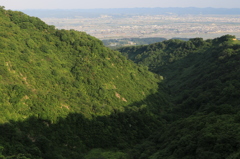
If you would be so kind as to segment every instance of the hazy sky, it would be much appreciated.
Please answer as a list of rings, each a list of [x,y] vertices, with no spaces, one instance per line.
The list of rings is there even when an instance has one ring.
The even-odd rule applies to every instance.
[[[0,0],[0,6],[5,6],[6,9],[16,10],[29,9],[82,9],[103,8],[125,8],[148,7],[203,7],[226,8],[240,8],[240,0]]]

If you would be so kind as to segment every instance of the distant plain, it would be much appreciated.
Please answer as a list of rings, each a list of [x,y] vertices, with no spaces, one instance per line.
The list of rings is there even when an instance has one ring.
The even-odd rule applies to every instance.
[[[240,38],[240,9],[228,9],[200,8],[138,8],[133,9],[114,9],[70,10],[24,10],[27,14],[39,17],[48,24],[56,26],[59,29],[72,29],[85,32],[100,39],[140,38],[157,37],[162,37],[167,39],[176,38],[188,38],[201,37],[204,39],[210,39],[222,36],[228,34],[234,35],[238,38]]]

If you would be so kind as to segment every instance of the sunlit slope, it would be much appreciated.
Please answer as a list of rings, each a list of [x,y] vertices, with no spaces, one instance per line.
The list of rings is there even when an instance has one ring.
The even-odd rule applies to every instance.
[[[134,105],[134,102],[142,101],[148,96],[157,92],[159,80],[151,73],[147,71],[144,67],[138,66],[121,55],[103,46],[101,41],[82,32],[62,30],[58,30],[51,26],[47,25],[39,19],[34,17],[30,17],[20,12],[8,11],[0,9],[0,59],[1,63],[0,68],[0,103],[1,115],[0,122],[5,122],[9,120],[20,120],[32,115],[44,119],[48,119],[54,122],[59,116],[63,117],[71,112],[80,113],[89,118],[96,115],[107,115],[117,111],[124,111],[125,107],[129,105]],[[152,103],[150,100],[131,107],[136,107],[133,109],[138,109]]]

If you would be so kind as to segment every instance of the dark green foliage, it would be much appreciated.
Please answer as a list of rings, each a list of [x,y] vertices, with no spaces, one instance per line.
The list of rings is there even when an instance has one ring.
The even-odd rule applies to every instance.
[[[101,41],[84,33],[71,30],[58,30],[34,17],[30,17],[20,12],[8,11],[0,7],[0,55],[0,158],[72,158],[104,158],[155,159],[159,158],[174,159],[185,158],[189,159],[216,158],[240,158],[240,136],[239,132],[240,112],[239,106],[240,82],[240,45],[234,36],[227,35],[211,40],[196,38],[185,41],[173,39],[145,46],[124,47],[119,50],[136,64],[128,60],[118,52],[104,47]],[[148,72],[148,68],[156,74]]]
[[[1,27],[0,34],[0,97],[0,158],[84,158],[91,158],[97,151],[104,158],[114,156],[121,158],[127,158],[126,151],[155,131],[162,128],[164,123],[157,115],[164,112],[170,104],[167,100],[157,101],[158,97],[165,99],[162,87],[157,83],[162,81],[154,76],[155,75],[142,67],[129,61],[118,52],[106,48],[101,41],[82,32],[71,30],[59,30],[47,25],[38,18],[28,16],[20,12],[1,9],[0,16],[0,23]]]
[[[197,53],[202,47],[206,47],[209,43],[201,38],[193,38],[195,39],[191,39],[188,41],[184,41],[177,39],[166,40],[162,42],[144,46],[135,46],[119,48],[118,51],[122,52],[122,54],[126,56],[130,59],[137,63],[147,66],[148,66],[151,71],[158,72],[161,74],[160,69],[159,67],[163,66],[167,66],[167,65],[172,63],[185,57],[191,53]]]
[[[153,117],[149,114],[146,114],[145,109],[138,112],[127,110],[123,113],[117,112],[109,116],[93,117],[91,120],[86,118],[80,114],[70,114],[65,118],[60,118],[58,122],[52,125],[50,120],[39,119],[35,117],[31,117],[24,121],[20,122],[16,122],[10,121],[10,124],[4,124],[0,126],[1,134],[0,140],[3,144],[2,153],[5,157],[10,155],[15,157],[21,154],[24,156],[31,158],[49,158],[49,156],[57,156],[65,158],[78,158],[93,148],[103,148],[110,152],[113,147],[123,156],[127,156],[120,152],[120,151],[132,146],[139,142],[139,140],[146,138],[154,130],[162,129],[158,126],[163,126],[162,122]]]
[[[240,43],[234,38],[236,36],[226,35],[219,38],[204,41],[200,38],[191,39],[188,41],[174,40],[170,40],[146,46],[131,47],[127,47],[119,49],[122,53],[137,63],[148,66],[150,70],[163,75],[164,83],[168,88],[168,92],[175,107],[169,112],[161,117],[168,121],[169,125],[164,129],[152,135],[145,141],[141,144],[136,146],[131,152],[132,158],[149,158],[153,159],[158,158],[212,158],[216,159],[227,158],[240,158],[239,149],[239,120],[240,102],[239,97],[240,81],[240,66],[239,60],[240,54]]]

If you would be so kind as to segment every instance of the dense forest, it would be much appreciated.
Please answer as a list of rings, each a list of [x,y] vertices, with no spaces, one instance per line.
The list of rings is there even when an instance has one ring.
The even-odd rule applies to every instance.
[[[131,147],[145,138],[165,122],[159,119],[158,115],[164,112],[170,105],[165,96],[159,83],[161,80],[158,76],[148,71],[146,67],[138,65],[128,60],[118,52],[106,48],[101,41],[82,32],[78,32],[73,30],[59,30],[47,25],[38,18],[34,17],[30,17],[20,12],[6,10],[2,7],[0,11],[0,55],[1,62],[0,69],[0,107],[1,111],[0,124],[0,158],[81,158],[81,156],[88,156],[88,152],[95,149],[99,150],[104,149],[103,154],[110,155],[125,156],[126,149]],[[160,96],[161,100],[157,100]]]
[[[6,10],[1,6],[0,11],[0,100],[0,158],[7,159],[36,159],[75,159],[149,159],[157,159],[161,158],[172,159],[203,159],[207,158],[218,159],[235,159],[240,158],[240,102],[239,98],[240,90],[240,43],[233,35],[227,35],[211,40],[204,40],[200,38],[191,39],[187,41],[176,39],[167,40],[149,45],[124,47],[114,51],[104,46],[103,42],[85,33],[72,30],[59,30],[42,22],[39,18],[28,16],[21,12]]]
[[[167,113],[164,118],[168,122],[168,126],[160,131],[153,134],[143,143],[135,147],[134,152],[136,152],[135,156],[143,156],[139,158],[149,158],[153,159],[158,158],[212,158],[216,159],[223,158],[240,158],[239,144],[240,138],[239,128],[240,102],[239,98],[240,90],[240,43],[233,35],[226,35],[209,41],[201,38],[195,38],[188,41],[184,41],[176,39],[169,40],[145,46],[136,46],[120,48],[119,51],[130,59],[137,63],[149,68],[151,71],[161,75],[163,79],[163,83],[166,87],[172,104],[174,105],[171,111]]]

